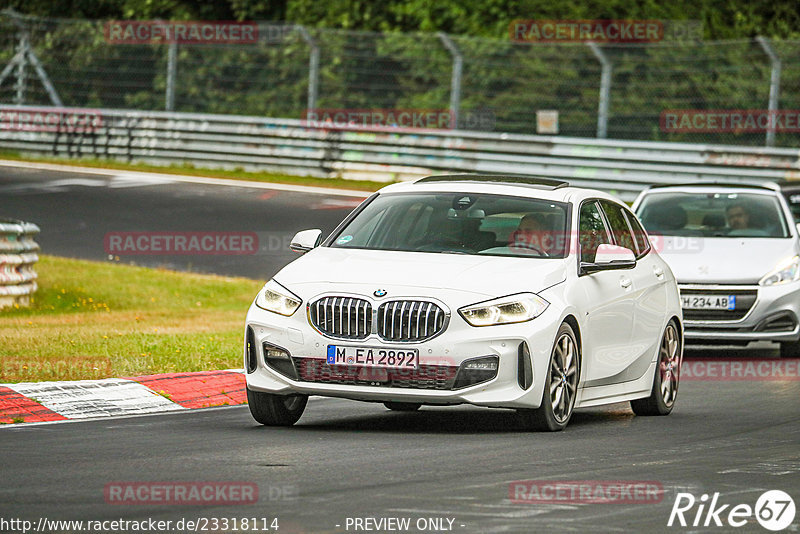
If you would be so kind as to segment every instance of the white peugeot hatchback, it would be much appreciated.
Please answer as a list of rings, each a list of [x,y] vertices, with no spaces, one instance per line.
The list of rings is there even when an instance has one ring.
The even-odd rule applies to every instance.
[[[383,403],[390,410],[416,410],[422,405],[470,405],[516,409],[523,428],[555,431],[565,428],[575,408],[630,401],[635,414],[668,415],[676,401],[683,342],[681,308],[676,282],[668,266],[651,247],[645,231],[628,208],[604,192],[569,187],[567,183],[532,177],[449,175],[390,185],[364,201],[322,242],[319,229],[297,233],[290,247],[305,254],[281,270],[257,295],[246,317],[244,356],[249,406],[255,420],[266,425],[292,425],[302,416],[309,394]]]

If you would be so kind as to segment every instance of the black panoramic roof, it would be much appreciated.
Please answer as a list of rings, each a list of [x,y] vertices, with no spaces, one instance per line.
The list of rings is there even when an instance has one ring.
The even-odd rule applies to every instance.
[[[533,187],[539,189],[554,190],[569,186],[568,182],[543,177],[522,175],[499,175],[477,174],[452,174],[448,175],[435,175],[426,177],[415,181],[415,183],[456,182],[495,183]]]

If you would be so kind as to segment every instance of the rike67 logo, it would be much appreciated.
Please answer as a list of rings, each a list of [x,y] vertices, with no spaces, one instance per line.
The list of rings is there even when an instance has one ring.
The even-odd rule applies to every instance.
[[[757,499],[754,507],[748,504],[722,504],[719,500],[720,494],[716,491],[709,500],[709,494],[703,494],[698,500],[690,493],[678,493],[671,511],[667,526],[694,527],[742,527],[754,518],[763,528],[772,531],[778,531],[783,530],[790,526],[794,520],[796,511],[795,504],[791,496],[781,490],[772,490],[764,493]]]

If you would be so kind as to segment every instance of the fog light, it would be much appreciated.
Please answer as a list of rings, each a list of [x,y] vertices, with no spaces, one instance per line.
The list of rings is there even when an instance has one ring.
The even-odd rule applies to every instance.
[[[499,365],[499,358],[495,356],[476,358],[463,362],[460,366],[452,389],[458,389],[488,381],[496,377]]]
[[[283,348],[264,343],[263,348],[264,360],[268,367],[285,376],[296,380],[298,377],[297,372],[290,354]]]
[[[496,371],[498,367],[498,363],[496,359],[484,359],[480,360],[473,360],[465,363],[462,369],[469,370]]]
[[[270,347],[266,345],[264,347],[264,354],[265,358],[270,359],[276,359],[289,360],[290,358],[287,352],[282,349]]]

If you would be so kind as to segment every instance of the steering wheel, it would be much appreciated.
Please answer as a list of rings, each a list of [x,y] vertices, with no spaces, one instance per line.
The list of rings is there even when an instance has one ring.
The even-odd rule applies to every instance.
[[[544,257],[549,257],[549,254],[545,251],[534,245],[529,243],[516,243],[508,247],[511,249],[528,249],[536,252],[539,256]]]

